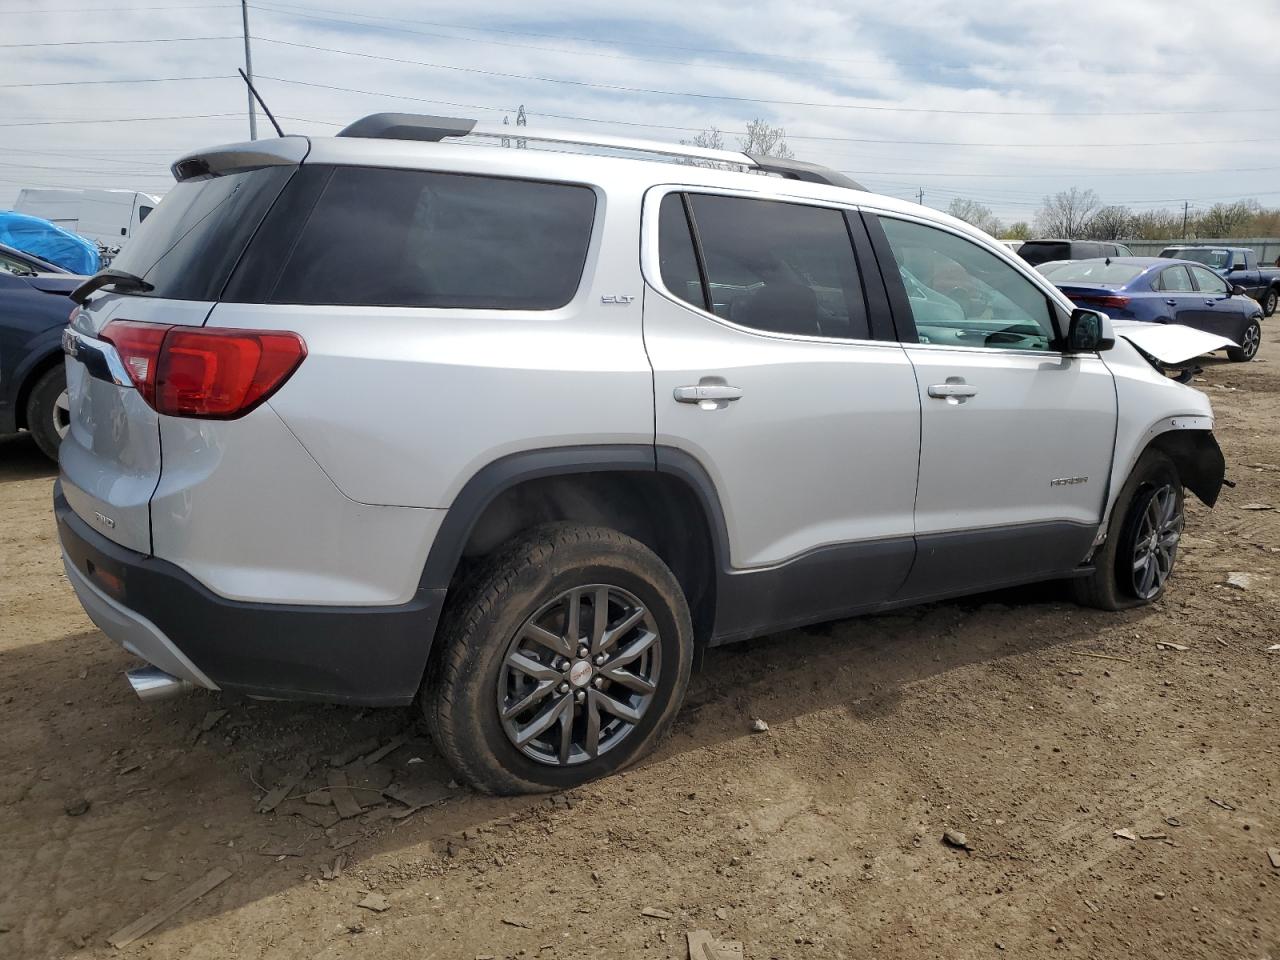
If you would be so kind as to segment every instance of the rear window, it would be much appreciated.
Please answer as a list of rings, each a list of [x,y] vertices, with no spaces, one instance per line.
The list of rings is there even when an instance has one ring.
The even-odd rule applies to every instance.
[[[176,184],[140,225],[112,262],[112,268],[140,276],[155,287],[148,296],[184,300],[217,300],[239,256],[295,168],[291,166],[272,166],[242,173]]]
[[[1230,251],[1225,249],[1203,248],[1183,248],[1164,252],[1163,256],[1167,255],[1177,259],[1192,261],[1206,265],[1214,269],[1222,269],[1227,267],[1231,261]]]
[[[1071,259],[1072,255],[1071,246],[1069,242],[1049,241],[1027,241],[1018,249],[1017,253],[1021,258],[1033,266],[1049,261]]]
[[[1046,272],[1057,283],[1081,282],[1085,283],[1111,285],[1121,285],[1129,282],[1143,272],[1146,266],[1089,260],[1064,263]]]
[[[339,167],[331,171],[266,300],[273,303],[545,310],[564,306],[574,297],[583,273],[596,207],[595,191],[582,186],[524,180],[379,168]]]

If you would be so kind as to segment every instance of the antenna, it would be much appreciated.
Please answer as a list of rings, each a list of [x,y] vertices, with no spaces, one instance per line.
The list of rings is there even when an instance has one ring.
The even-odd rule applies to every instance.
[[[239,73],[247,85],[250,92],[259,104],[275,129],[279,137],[284,137],[285,135],[269,108],[243,69],[237,68]]]

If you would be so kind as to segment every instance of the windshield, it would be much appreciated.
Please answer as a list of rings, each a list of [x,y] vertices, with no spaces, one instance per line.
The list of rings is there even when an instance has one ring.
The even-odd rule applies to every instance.
[[[1206,265],[1214,269],[1221,269],[1227,267],[1230,261],[1230,252],[1225,249],[1200,248],[1184,249],[1171,251],[1174,258],[1179,259],[1193,261]]]
[[[1041,271],[1051,276],[1055,284],[1070,283],[1084,283],[1115,286],[1126,284],[1142,273],[1145,267],[1140,265],[1126,264],[1101,260],[1087,260],[1062,263],[1048,271]]]

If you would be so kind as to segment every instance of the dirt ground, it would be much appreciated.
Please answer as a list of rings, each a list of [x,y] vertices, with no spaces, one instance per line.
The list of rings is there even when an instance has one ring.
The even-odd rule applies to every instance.
[[[686,930],[743,942],[746,958],[1280,957],[1280,875],[1266,852],[1280,846],[1280,651],[1276,618],[1280,585],[1280,510],[1248,510],[1250,504],[1280,505],[1280,318],[1267,322],[1261,359],[1246,366],[1211,363],[1199,385],[1213,398],[1234,488],[1211,511],[1192,503],[1177,575],[1164,602],[1137,612],[1110,614],[1076,608],[1051,586],[990,595],[785,634],[711,652],[669,741],[635,770],[562,796],[495,800],[455,789],[428,741],[416,735],[378,763],[347,768],[370,805],[389,779],[439,802],[396,820],[388,803],[328,826],[338,812],[302,797],[324,783],[330,758],[413,729],[413,712],[254,702],[203,693],[153,706],[140,704],[121,677],[133,659],[104,638],[83,615],[62,575],[49,501],[54,472],[25,437],[0,442],[0,957],[474,958],[686,957]],[[106,938],[220,866],[232,877],[130,945],[116,951]],[[254,812],[263,793],[300,765],[310,772],[273,813]],[[945,830],[963,831],[971,850],[944,845]],[[387,898],[382,913],[356,905],[371,892]],[[1231,571],[1254,575],[1246,590],[1224,585]],[[750,733],[753,718],[765,719],[768,733]]]

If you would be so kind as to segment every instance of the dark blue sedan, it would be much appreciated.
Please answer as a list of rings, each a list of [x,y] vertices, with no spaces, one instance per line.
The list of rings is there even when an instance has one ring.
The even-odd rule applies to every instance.
[[[1226,351],[1231,361],[1249,361],[1256,355],[1261,339],[1262,310],[1259,304],[1202,264],[1161,258],[1128,257],[1054,262],[1040,265],[1039,270],[1078,306],[1103,311],[1113,318],[1160,323],[1177,323],[1228,338],[1239,346]]]

